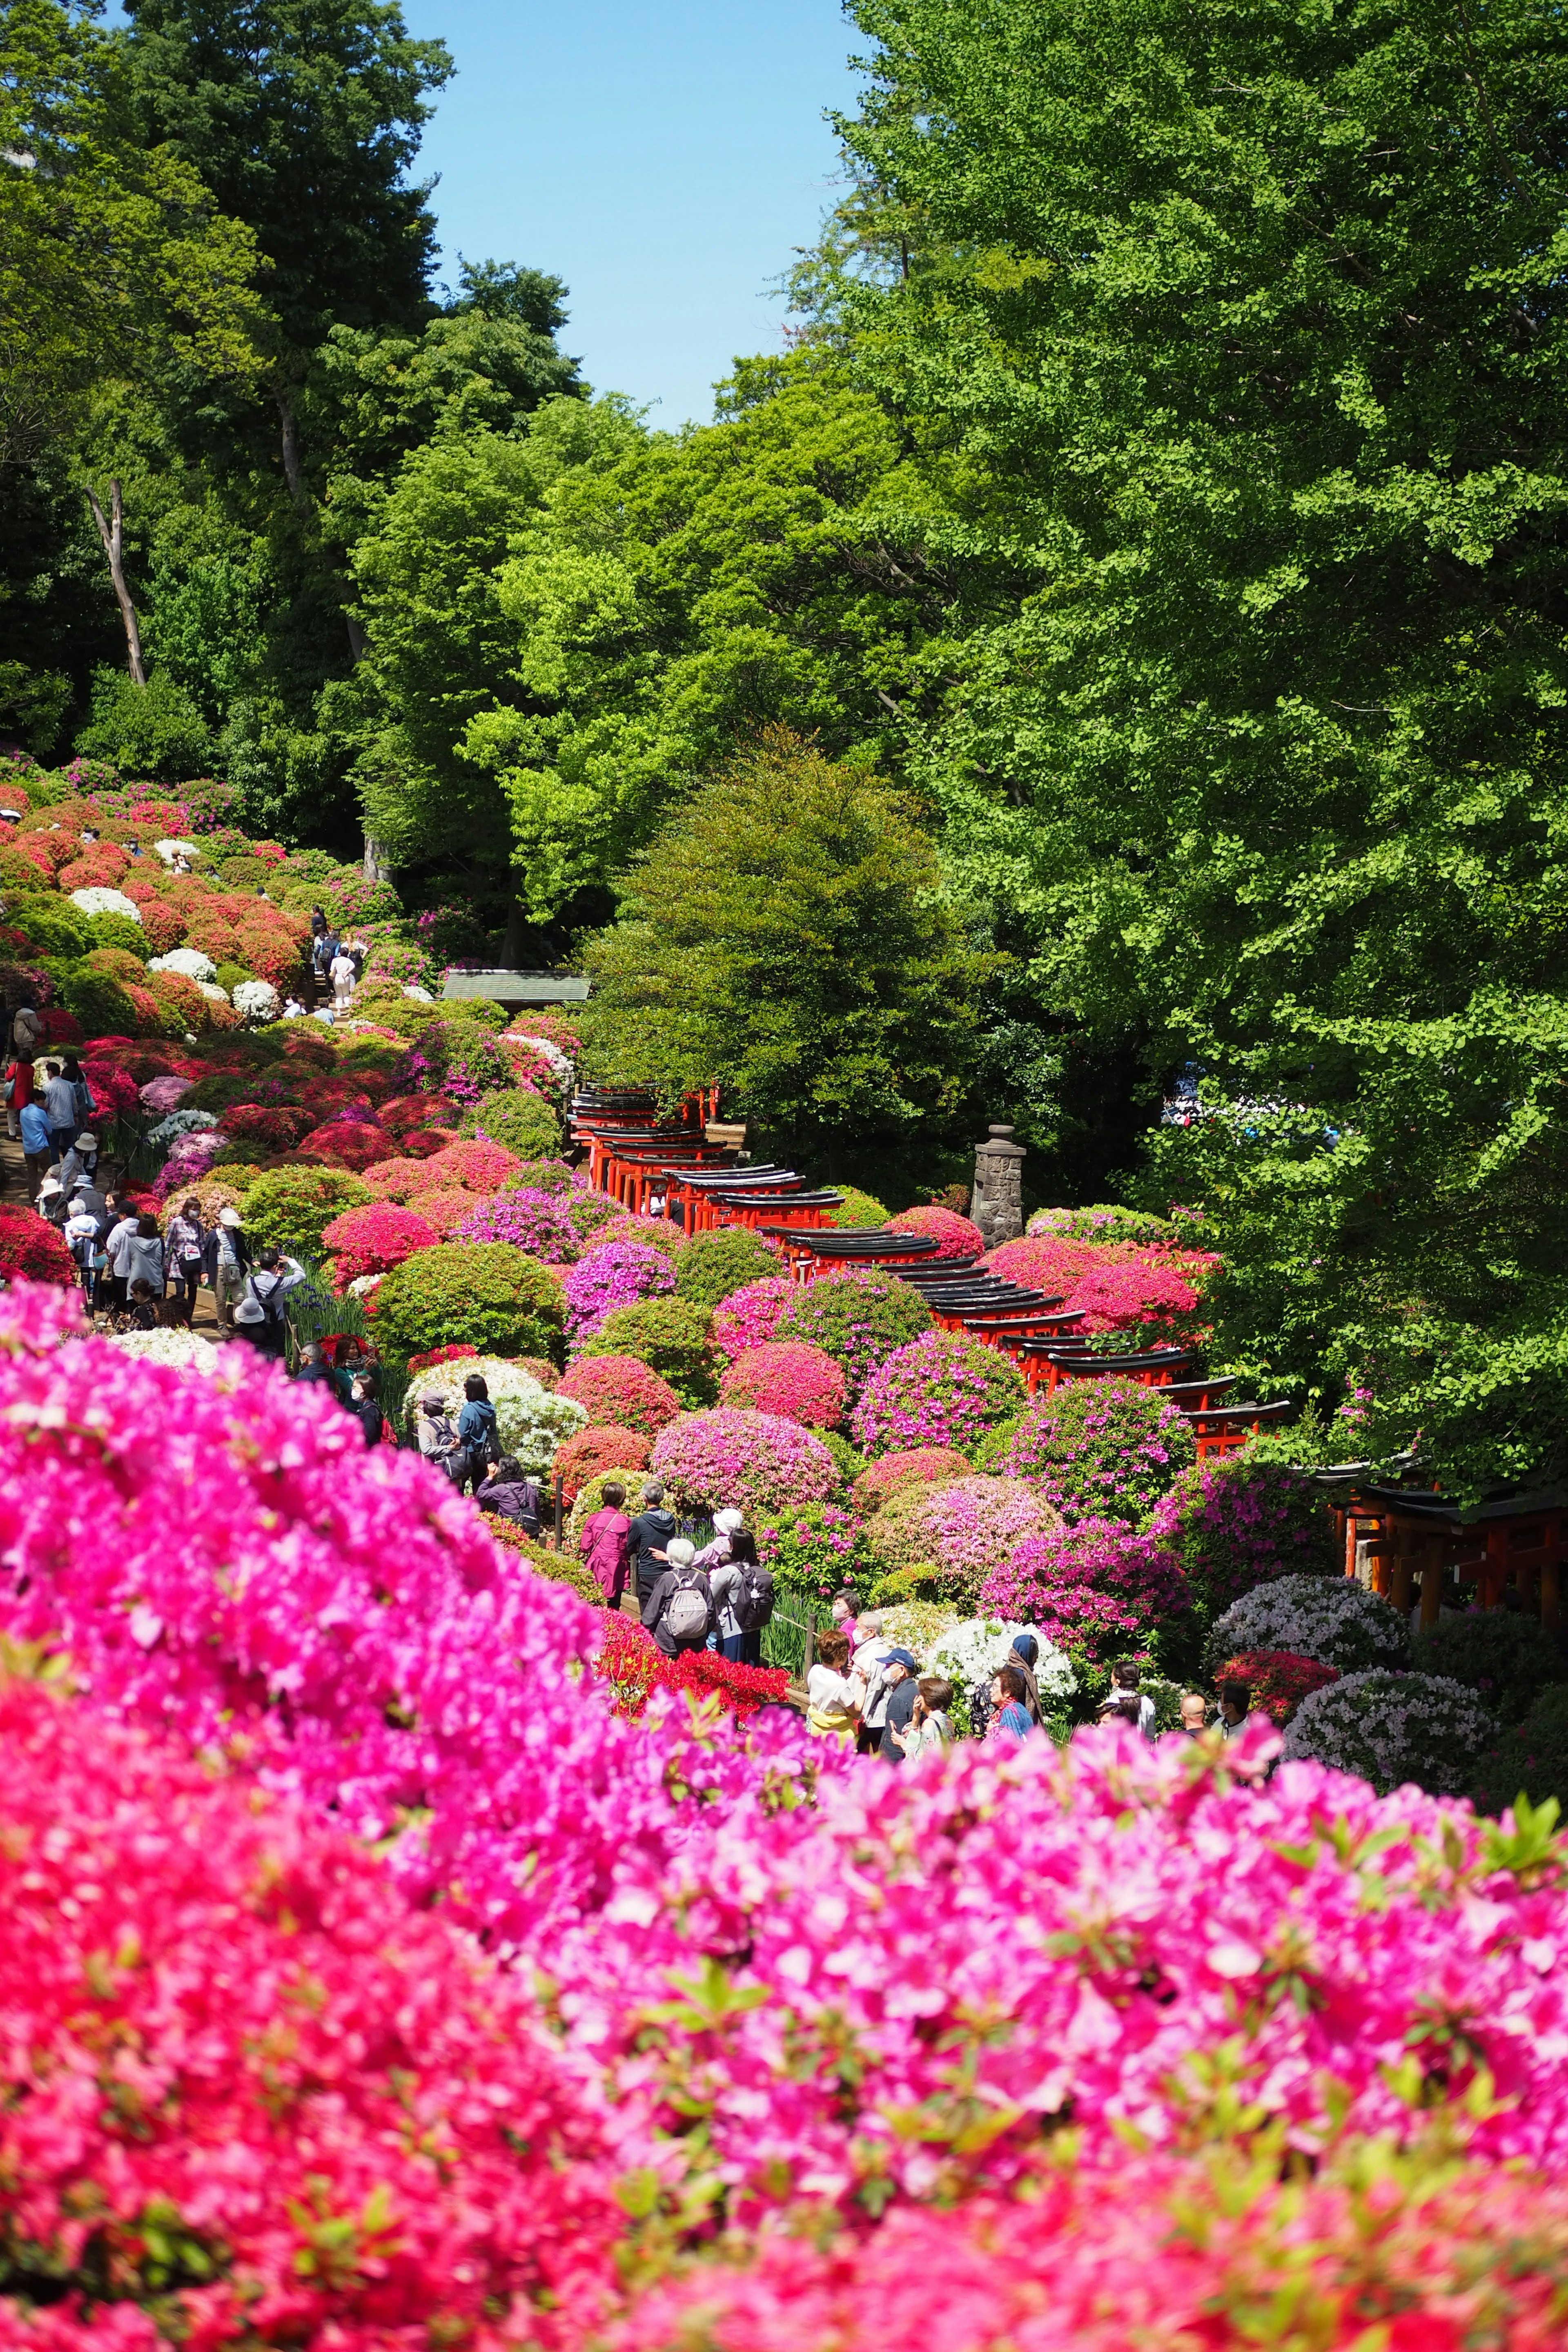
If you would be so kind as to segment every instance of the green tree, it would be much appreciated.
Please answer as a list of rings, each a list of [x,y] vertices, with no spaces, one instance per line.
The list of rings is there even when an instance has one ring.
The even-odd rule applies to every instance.
[[[773,729],[673,816],[621,880],[623,918],[588,944],[585,961],[595,987],[586,1023],[594,1066],[606,1077],[654,1083],[667,1100],[714,1081],[763,1126],[805,1140],[899,1134],[957,1102],[969,1060],[976,996],[990,962],[970,947],[943,899],[939,865],[911,802],[858,766],[831,761],[816,747]]]
[[[1302,1388],[1349,1349],[1377,1369],[1388,1417],[1456,1459],[1481,1395],[1493,1460],[1515,1470],[1548,1457],[1568,1399],[1568,1235],[1561,1211],[1564,701],[1563,228],[1568,27],[1511,0],[1475,16],[1430,4],[1089,0],[854,0],[876,48],[867,103],[845,130],[861,217],[901,233],[858,242],[865,268],[817,263],[821,326],[910,420],[925,499],[909,499],[890,527],[965,569],[973,628],[948,633],[941,707],[907,737],[910,771],[942,814],[944,847],[973,887],[1028,929],[1040,1002],[1111,1044],[1136,1043],[1152,1076],[1193,1057],[1208,1066],[1215,1096],[1303,1105],[1288,1146],[1259,1148],[1257,1113],[1223,1117],[1162,1148],[1163,1181],[1228,1203],[1233,1348]]]

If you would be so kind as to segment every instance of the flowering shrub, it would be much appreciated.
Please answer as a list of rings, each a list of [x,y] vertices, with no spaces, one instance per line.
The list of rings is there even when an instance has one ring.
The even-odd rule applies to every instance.
[[[528,1088],[510,1087],[484,1095],[463,1115],[463,1128],[526,1159],[548,1153],[558,1148],[563,1138],[560,1123],[547,1102]],[[447,1099],[455,1099],[447,1088]]]
[[[658,1248],[673,1262],[687,1247],[687,1236],[681,1227],[669,1219],[617,1214],[611,1221],[602,1223],[596,1236],[599,1243],[629,1242],[638,1246]]]
[[[556,1391],[583,1403],[593,1423],[614,1423],[651,1438],[678,1418],[683,1407],[676,1391],[644,1362],[633,1357],[606,1354],[599,1357],[579,1356],[561,1377]]]
[[[107,1062],[89,1055],[82,1059],[81,1067],[97,1107],[94,1116],[100,1118],[129,1115],[138,1109],[139,1091],[133,1079],[124,1071]]]
[[[1180,1570],[1154,1538],[1136,1533],[1122,1520],[1092,1517],[1026,1540],[985,1578],[979,1595],[983,1607],[1035,1624],[1088,1669],[1105,1669],[1124,1654],[1155,1652],[1166,1662],[1183,1662],[1193,1622],[1192,1601]]]
[[[945,1484],[970,1475],[972,1465],[966,1456],[951,1447],[919,1447],[881,1456],[855,1479],[852,1496],[857,1509],[868,1517],[893,1494],[908,1486]]]
[[[167,2326],[209,2346],[375,2342],[391,2334],[452,2341],[501,2320],[538,2341],[558,2342],[550,2312],[564,2297],[589,2314],[607,2304],[620,2214],[598,2114],[538,2031],[522,1985],[476,1968],[441,1920],[411,1911],[361,1851],[299,1817],[24,1685],[0,1685],[6,1759],[0,1838],[27,1866],[6,1871],[0,1895],[0,1994],[8,2019],[6,2165],[14,2221],[25,2210],[28,2263],[7,2266],[8,2342],[27,2341],[20,2318],[42,2287],[41,2343],[114,2341],[153,2352]],[[114,2279],[118,2325],[92,2330],[73,2314],[78,2295],[99,2303],[106,2276]],[[353,2259],[323,2260],[322,2216],[355,2215]]]
[[[1155,1508],[1154,1529],[1175,1552],[1201,1605],[1217,1612],[1257,1586],[1287,1574],[1333,1573],[1340,1565],[1327,1509],[1309,1483],[1287,1465],[1237,1455],[1184,1468]]]
[[[371,1197],[362,1181],[346,1171],[304,1166],[263,1173],[244,1192],[239,1209],[252,1250],[267,1245],[296,1249],[316,1258],[322,1255],[325,1227],[343,1212],[367,1204]]]
[[[462,1382],[473,1374],[485,1379],[489,1400],[496,1410],[500,1441],[503,1452],[515,1455],[525,1473],[538,1479],[552,1467],[557,1446],[579,1435],[588,1420],[584,1406],[544,1387],[518,1361],[480,1354],[458,1362],[449,1381],[424,1381],[420,1389],[448,1387],[455,1405],[462,1402]],[[410,1408],[417,1407],[418,1396],[410,1391]]]
[[[842,1187],[840,1202],[827,1212],[829,1224],[840,1230],[883,1227],[889,1221],[889,1212],[872,1196],[853,1187]]]
[[[1095,1267],[1072,1283],[1064,1304],[1079,1311],[1081,1330],[1091,1333],[1131,1331],[1144,1325],[1178,1324],[1196,1312],[1199,1293],[1184,1274],[1169,1265],[1147,1258]]]
[[[182,975],[195,982],[214,982],[216,979],[216,968],[211,958],[197,950],[190,948],[176,948],[166,953],[153,957],[146,967],[149,971],[167,971]]]
[[[979,1228],[969,1218],[935,1204],[911,1208],[884,1220],[887,1231],[916,1234],[937,1242],[936,1258],[973,1260],[984,1252],[984,1241]]]
[[[1056,1233],[1022,1237],[1001,1244],[987,1258],[988,1269],[1001,1279],[1064,1299],[1075,1284],[1105,1262],[1104,1254],[1089,1244]]]
[[[224,1114],[225,1129],[235,1140],[256,1145],[266,1152],[284,1152],[295,1149],[310,1128],[312,1114],[295,1106],[241,1103],[231,1106]]]
[[[835,1428],[842,1418],[847,1381],[842,1367],[823,1350],[800,1343],[773,1342],[748,1349],[736,1360],[720,1380],[721,1402],[780,1415],[810,1426]]]
[[[428,1223],[444,1242],[453,1236],[472,1214],[476,1203],[474,1195],[459,1186],[448,1184],[444,1186],[422,1185],[408,1193],[406,1205]]]
[[[819,1440],[795,1423],[772,1415],[727,1408],[687,1414],[659,1433],[650,1457],[651,1473],[666,1484],[674,1507],[682,1511],[740,1507],[752,1519],[762,1514],[837,1498],[840,1480],[831,1456]]]
[[[808,1505],[789,1512],[763,1514],[754,1528],[759,1558],[783,1585],[818,1604],[827,1602],[843,1585],[858,1585],[871,1564],[864,1528],[857,1517],[834,1503]]]
[[[1364,1779],[1381,1796],[1412,1782],[1434,1794],[1459,1794],[1469,1789],[1482,1758],[1498,1738],[1498,1722],[1466,1686],[1443,1677],[1375,1669],[1351,1673],[1303,1700],[1285,1734],[1284,1754],[1289,1759],[1311,1759]]]
[[[153,1149],[168,1150],[178,1140],[194,1131],[216,1129],[218,1118],[210,1111],[195,1108],[172,1110],[150,1130],[147,1140]]]
[[[1098,1244],[1130,1244],[1142,1247],[1174,1243],[1182,1228],[1177,1222],[1115,1204],[1096,1204],[1075,1209],[1042,1208],[1031,1214],[1025,1230],[1027,1236],[1053,1234]]]
[[[559,1274],[501,1244],[446,1244],[391,1271],[375,1295],[371,1321],[378,1345],[396,1361],[460,1339],[471,1340],[487,1356],[549,1355],[559,1343],[565,1311]]]
[[[1026,1393],[1021,1373],[1008,1356],[956,1334],[931,1330],[893,1351],[866,1381],[851,1416],[850,1433],[859,1449],[871,1458],[889,1452],[937,1446],[965,1450],[1021,1409]]]
[[[579,1355],[637,1356],[662,1377],[687,1406],[698,1410],[712,1402],[716,1394],[713,1360],[709,1342],[707,1312],[695,1303],[664,1296],[610,1311],[598,1333],[579,1345]]]
[[[232,991],[231,1001],[235,1010],[247,1027],[263,1026],[279,1019],[282,1010],[282,1000],[278,988],[268,978],[255,977],[239,982]]]
[[[940,1486],[912,1485],[896,1490],[868,1525],[867,1540],[873,1559],[883,1576],[929,1562],[940,1571],[941,1597],[973,1608],[989,1574],[1010,1559],[1025,1538],[1059,1530],[1060,1522],[1049,1504],[1023,1481],[972,1475]]]
[[[459,1240],[504,1242],[548,1264],[566,1264],[577,1256],[581,1244],[558,1196],[533,1190],[506,1191],[474,1208],[456,1231]]]
[[[960,1612],[953,1607],[932,1601],[912,1601],[880,1610],[880,1640],[908,1649],[923,1661],[940,1638],[963,1621]]]
[[[1162,1400],[1158,1391],[1122,1379],[1107,1377],[1063,1383],[1051,1393],[1037,1392],[1022,1420],[999,1433],[977,1455],[982,1467],[1009,1475],[1038,1478],[1067,1517],[1112,1516],[1137,1526],[1148,1523],[1152,1508],[1180,1471],[1194,1464],[1195,1442],[1176,1407]]]
[[[1501,1608],[1445,1614],[1436,1625],[1415,1634],[1413,1663],[1420,1673],[1450,1678],[1469,1687],[1487,1709],[1506,1726],[1517,1725],[1530,1714],[1546,1687],[1568,1682],[1568,1668],[1554,1639],[1536,1619]]]
[[[606,1235],[606,1229],[617,1220],[614,1202],[605,1194],[589,1191],[573,1191],[570,1186],[542,1181],[544,1171],[553,1172],[550,1162],[525,1163],[522,1181],[526,1181],[531,1171],[537,1171],[533,1181],[557,1199],[580,1249]]]
[[[1404,1667],[1410,1660],[1410,1636],[1403,1618],[1381,1597],[1343,1576],[1289,1575],[1256,1588],[1215,1619],[1208,1634],[1207,1654],[1214,1660],[1241,1650],[1274,1649],[1312,1658],[1347,1673],[1372,1667]]]
[[[1240,1682],[1249,1686],[1251,1710],[1265,1713],[1278,1727],[1284,1727],[1306,1696],[1340,1680],[1338,1670],[1315,1660],[1272,1649],[1242,1652],[1224,1661],[1215,1675],[1215,1683]]]
[[[336,1118],[310,1131],[301,1139],[300,1150],[331,1165],[361,1173],[379,1160],[395,1157],[395,1146],[378,1126],[361,1119]]]
[[[1495,1743],[1482,1754],[1469,1790],[1475,1805],[1488,1813],[1501,1813],[1521,1794],[1537,1804],[1555,1797],[1561,1811],[1568,1802],[1568,1685],[1558,1684],[1542,1690],[1521,1724],[1503,1729]]]
[[[77,1283],[77,1266],[58,1230],[33,1211],[0,1202],[0,1271],[9,1282],[20,1278],[68,1286]]]
[[[873,1267],[851,1267],[817,1279],[795,1292],[772,1335],[779,1340],[798,1340],[820,1348],[845,1366],[851,1401],[858,1397],[869,1374],[894,1350],[932,1328],[929,1309],[912,1287],[893,1276]]]
[[[142,1108],[150,1112],[163,1114],[172,1113],[191,1090],[192,1080],[175,1076],[160,1076],[150,1080],[139,1088],[138,1099]]]
[[[1012,1653],[1013,1641],[1020,1635],[1037,1633],[1033,1624],[984,1614],[960,1620],[940,1633],[927,1653],[928,1671],[951,1677],[959,1692],[968,1695],[985,1686]],[[1078,1686],[1072,1661],[1048,1640],[1037,1636],[1036,1682],[1043,1705],[1070,1698]]]
[[[730,1295],[714,1309],[712,1320],[712,1343],[718,1357],[731,1364],[748,1350],[773,1340],[777,1326],[788,1306],[800,1296],[798,1286],[787,1276],[776,1275],[744,1286]]]
[[[470,1342],[458,1342],[446,1345],[415,1355],[406,1361],[405,1370],[411,1376],[425,1371],[441,1364],[477,1358],[478,1350]]]
[[[593,1662],[595,1674],[614,1687],[617,1714],[640,1717],[656,1688],[718,1697],[726,1709],[742,1717],[765,1703],[784,1699],[789,1679],[784,1670],[745,1666],[727,1661],[718,1654],[700,1649],[668,1658],[647,1632],[623,1615],[605,1611],[603,1636]]]
[[[90,887],[73,890],[69,895],[71,903],[82,913],[90,916],[111,913],[121,915],[140,923],[141,913],[136,902],[117,888],[103,887]]]
[[[437,1190],[437,1181],[429,1174],[429,1158],[411,1154],[406,1148],[411,1139],[405,1135],[400,1138],[404,1150],[375,1164],[364,1176],[372,1196],[406,1205],[417,1192]],[[468,1213],[476,1204],[475,1195],[468,1195]],[[460,1185],[447,1188],[458,1192],[465,1190]]]
[[[568,1327],[574,1339],[589,1339],[601,1331],[608,1316],[617,1308],[672,1289],[675,1278],[668,1261],[659,1251],[624,1242],[599,1244],[586,1253],[563,1278]]]
[[[556,1449],[551,1467],[561,1479],[563,1497],[570,1504],[588,1479],[645,1470],[649,1462],[650,1440],[647,1435],[606,1423],[584,1426]]]
[[[484,1198],[498,1192],[515,1175],[521,1163],[514,1154],[495,1142],[485,1139],[451,1141],[425,1163],[425,1181],[428,1185],[458,1186]]]
[[[760,1234],[740,1228],[698,1233],[679,1251],[675,1276],[676,1294],[712,1310],[731,1294],[777,1273],[779,1263],[776,1253]]]
[[[349,1210],[323,1227],[322,1243],[334,1257],[333,1287],[341,1294],[352,1281],[367,1275],[386,1273],[417,1252],[436,1247],[437,1236],[428,1224],[411,1212],[386,1204],[377,1203]]]

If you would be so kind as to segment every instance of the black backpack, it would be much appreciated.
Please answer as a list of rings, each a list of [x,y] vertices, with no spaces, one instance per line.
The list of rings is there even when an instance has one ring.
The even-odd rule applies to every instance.
[[[731,1607],[735,1622],[742,1632],[760,1631],[771,1622],[774,1605],[774,1581],[770,1570],[756,1564],[747,1564],[741,1569],[739,1584],[734,1592]]]

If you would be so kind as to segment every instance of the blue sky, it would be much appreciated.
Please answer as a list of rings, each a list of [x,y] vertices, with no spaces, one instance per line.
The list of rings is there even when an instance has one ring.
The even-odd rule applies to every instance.
[[[411,31],[446,39],[458,68],[426,132],[422,169],[440,175],[435,200],[447,266],[488,256],[553,270],[570,285],[570,322],[562,338],[597,389],[620,391],[654,406],[649,421],[670,426],[710,415],[710,386],[736,353],[779,348],[784,304],[765,291],[814,235],[835,194],[838,158],[824,109],[852,106],[856,84],[846,60],[864,42],[835,0],[404,0]]]

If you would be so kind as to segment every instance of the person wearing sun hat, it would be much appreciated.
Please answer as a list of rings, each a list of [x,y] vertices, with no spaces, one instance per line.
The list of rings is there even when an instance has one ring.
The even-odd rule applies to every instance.
[[[73,1148],[80,1161],[83,1171],[89,1176],[95,1173],[98,1160],[99,1145],[96,1134],[89,1129],[85,1129],[75,1137]]]
[[[220,1325],[226,1336],[233,1331],[235,1307],[245,1293],[251,1256],[238,1212],[230,1205],[220,1210],[216,1224],[207,1233],[203,1245],[202,1265],[204,1281],[213,1290]]]

